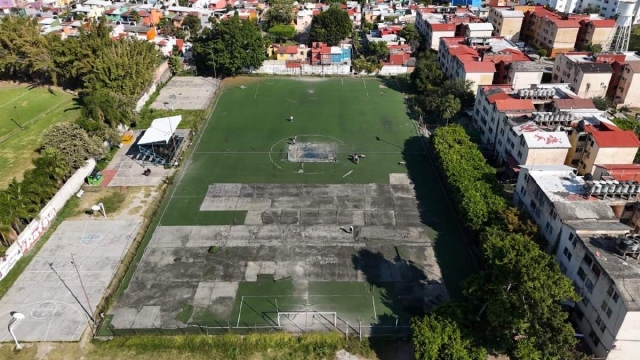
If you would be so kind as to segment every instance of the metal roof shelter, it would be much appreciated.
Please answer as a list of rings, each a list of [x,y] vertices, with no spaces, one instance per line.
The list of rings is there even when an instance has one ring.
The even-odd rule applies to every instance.
[[[175,132],[182,119],[182,115],[168,117],[155,119],[144,133],[137,143],[139,152],[136,156],[137,160],[141,160],[143,165],[147,163],[158,165],[164,165],[171,164],[176,153],[185,138],[175,135]]]

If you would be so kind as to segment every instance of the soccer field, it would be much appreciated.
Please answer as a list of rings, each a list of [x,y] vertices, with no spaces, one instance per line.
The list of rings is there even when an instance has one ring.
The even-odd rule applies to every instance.
[[[298,331],[331,330],[368,335],[393,334],[406,336],[411,315],[420,314],[449,299],[449,293],[459,296],[459,282],[474,271],[474,263],[459,227],[455,222],[413,122],[406,114],[400,83],[393,79],[302,79],[240,78],[225,80],[223,92],[217,97],[213,114],[194,141],[192,152],[182,160],[184,168],[179,172],[147,236],[149,242],[127,278],[115,306],[111,308],[101,334],[130,334],[133,328],[163,334],[177,327],[213,332],[229,326],[239,331],[254,329]],[[366,155],[358,163],[348,159],[353,154]]]
[[[23,172],[31,166],[31,160],[36,156],[35,151],[39,147],[41,133],[51,125],[58,122],[77,119],[79,113],[71,95],[58,90],[50,91],[46,88],[21,85],[2,85],[0,89],[0,188],[4,188],[9,183],[13,177],[21,178]]]

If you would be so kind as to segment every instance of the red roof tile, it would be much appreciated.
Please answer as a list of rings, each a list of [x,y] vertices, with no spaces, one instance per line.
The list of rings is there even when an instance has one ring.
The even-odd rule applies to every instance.
[[[511,99],[497,100],[495,102],[497,110],[502,111],[527,110],[536,111],[536,109],[533,103],[530,99],[515,99],[509,98]]]
[[[566,109],[596,109],[595,105],[591,99],[573,98],[569,98],[567,99],[554,99],[553,101],[555,104],[556,108],[563,110]]]
[[[432,30],[433,31],[455,31],[456,27],[456,25],[451,23],[445,24],[432,24],[428,23]]]
[[[493,103],[498,100],[502,100],[511,99],[511,98],[507,93],[503,92],[497,92],[497,93],[487,96],[487,100],[491,103]]]
[[[468,61],[462,61],[464,68],[466,73],[490,73],[495,72],[496,68],[494,63],[490,62]]]
[[[593,20],[589,21],[596,27],[605,28],[611,28],[615,26],[615,20],[609,19],[605,19],[607,20]]]
[[[295,46],[281,46],[283,47],[279,47],[277,51],[278,54],[296,54],[297,52],[297,47]]]
[[[610,176],[614,177],[616,180],[621,181],[640,180],[640,164],[596,164],[596,166],[606,169]]]
[[[632,130],[622,130],[614,126],[610,126],[602,122],[599,129],[593,126],[588,126],[585,130],[591,134],[600,148],[625,148],[629,147],[636,148],[640,147],[640,141],[636,135]]]

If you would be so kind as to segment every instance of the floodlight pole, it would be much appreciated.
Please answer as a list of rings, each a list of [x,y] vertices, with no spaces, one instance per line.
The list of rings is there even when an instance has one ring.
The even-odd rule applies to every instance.
[[[18,112],[17,111],[17,106],[14,106],[14,111],[16,115],[17,121],[20,128],[20,129],[24,129],[24,128],[21,123]]]
[[[95,320],[94,320],[92,315],[93,309],[91,305],[90,300],[87,293],[82,280],[76,263],[75,258],[73,253],[71,253],[71,257],[72,259],[71,263],[73,264],[75,269],[83,291],[89,308],[88,309],[87,314],[89,314],[90,319],[95,325]],[[90,326],[95,335],[95,333],[93,327],[94,326]]]
[[[8,326],[8,330],[14,341],[16,345],[16,349],[19,350],[23,347],[22,346],[18,341],[13,331],[17,325],[25,318],[24,314],[17,312],[12,313],[12,318]]]

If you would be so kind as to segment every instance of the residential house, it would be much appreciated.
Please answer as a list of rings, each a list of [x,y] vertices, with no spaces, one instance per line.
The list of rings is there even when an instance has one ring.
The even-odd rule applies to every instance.
[[[313,65],[347,64],[351,64],[351,44],[341,44],[338,46],[328,46],[327,44],[319,42],[312,42],[310,63]]]
[[[155,39],[157,35],[156,28],[152,27],[133,25],[123,25],[123,34],[126,36],[141,40],[151,41]]]
[[[311,24],[313,16],[313,10],[300,10],[296,13],[295,28],[297,33],[305,33],[309,31],[311,27]]]
[[[524,12],[517,10],[513,10],[510,8],[506,8],[492,7],[489,11],[488,22],[492,24],[494,29],[492,33],[493,36],[500,36],[513,41],[519,41],[520,33],[522,27],[522,23],[524,18]]]
[[[462,25],[463,31],[463,37],[491,37],[494,29],[492,24],[488,23],[467,23]]]
[[[77,18],[78,14],[82,14],[85,18],[92,19],[96,19],[100,17],[101,17],[105,10],[105,8],[101,6],[86,6],[82,5],[84,6],[77,6],[76,8],[72,9],[72,12]]]
[[[286,61],[296,61],[301,62],[305,61],[308,57],[309,50],[306,45],[302,44],[295,46],[281,46],[275,51],[277,60]]]
[[[38,25],[40,29],[41,34],[46,34],[56,30],[59,30],[60,26],[60,20],[57,18],[43,18],[38,20]]]

